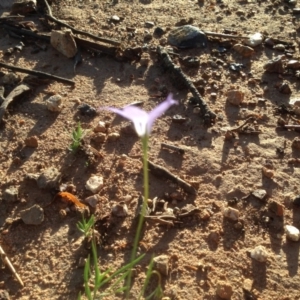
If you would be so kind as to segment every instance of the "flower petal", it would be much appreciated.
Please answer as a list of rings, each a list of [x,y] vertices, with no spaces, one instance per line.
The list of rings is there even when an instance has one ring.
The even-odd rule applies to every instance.
[[[169,94],[166,100],[157,106],[148,114],[147,133],[150,134],[154,121],[158,118],[169,109],[169,107],[175,104],[178,104],[178,101],[177,101],[172,98],[172,94]]]
[[[130,120],[134,123],[135,129],[137,133],[139,136],[143,136],[146,134],[147,124],[149,117],[147,112],[137,107],[133,106],[127,106],[122,109],[123,110],[111,107],[105,107],[104,109],[110,110],[111,111],[121,116]]]

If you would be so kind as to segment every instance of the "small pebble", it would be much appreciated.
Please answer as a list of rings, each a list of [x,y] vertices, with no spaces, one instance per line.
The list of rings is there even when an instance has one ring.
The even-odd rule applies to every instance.
[[[47,109],[54,112],[60,112],[62,109],[62,96],[58,95],[54,95],[47,99],[46,101]]]
[[[97,115],[97,110],[93,107],[85,103],[84,103],[80,105],[79,104],[78,109],[81,114],[81,115],[85,116],[94,117]]]
[[[290,94],[292,92],[288,82],[283,82],[279,87],[279,92],[280,92],[284,94]]]
[[[160,27],[156,27],[154,30],[154,35],[159,36],[157,37],[161,37],[165,32],[164,29],[163,29]]]
[[[254,191],[253,190],[252,195],[260,200],[264,200],[266,198],[267,194],[266,190],[260,189]]]
[[[245,44],[251,47],[255,47],[261,44],[263,40],[263,37],[261,33],[256,33],[254,34],[249,36],[249,39],[244,41]]]
[[[114,133],[110,133],[107,137],[108,140],[111,141],[115,141],[120,138],[120,134],[116,132],[112,132]]]
[[[230,283],[225,281],[219,281],[217,284],[216,290],[216,294],[222,299],[231,299],[233,292],[233,291],[232,287]]]
[[[37,136],[32,136],[25,139],[25,145],[28,147],[33,148],[37,148],[38,146],[38,140]]]
[[[85,202],[91,206],[91,207],[95,208],[99,202],[100,200],[100,196],[97,194],[90,196],[86,198],[85,197]]]
[[[291,144],[292,148],[297,149],[299,150],[300,148],[300,138],[299,137],[295,137],[293,141],[292,142],[292,146]]]
[[[199,114],[201,111],[200,107],[195,107],[193,110],[194,115],[195,114]]]
[[[253,284],[253,280],[249,279],[245,279],[243,285],[243,289],[246,291],[250,292],[252,289]]]
[[[88,190],[95,194],[96,193],[100,191],[104,184],[103,181],[103,177],[95,175],[92,175],[87,181],[85,186],[87,190]]]
[[[145,23],[145,27],[150,28],[154,27],[155,23],[154,25],[154,22],[150,21],[146,21]]]
[[[284,214],[284,209],[283,205],[276,201],[272,200],[271,200],[268,205],[269,210],[270,210],[276,214],[278,216],[282,217]]]
[[[238,210],[231,207],[226,207],[223,211],[223,213],[224,217],[228,218],[234,221],[237,221],[239,217],[239,212]]]
[[[151,60],[150,56],[149,54],[144,52],[145,53],[142,53],[140,61],[140,65],[142,66],[146,66],[147,67]]]
[[[24,223],[30,225],[40,225],[44,220],[44,212],[43,208],[38,205],[33,205],[33,206],[20,212],[20,216]]]
[[[273,48],[274,50],[283,51],[281,52],[285,51],[285,46],[282,44],[276,44],[278,45],[274,45]]]
[[[57,188],[58,185],[61,177],[61,174],[59,170],[53,167],[50,167],[43,171],[43,173],[38,176],[37,180],[37,184],[39,188],[44,189],[49,188],[49,189],[53,188]],[[35,174],[32,174],[34,180]]]
[[[284,73],[284,68],[282,59],[283,57],[281,56],[279,56],[273,59],[268,61],[264,66],[265,71],[271,73],[277,73],[281,74]]]
[[[168,263],[169,265],[169,259],[167,255],[159,255],[161,256],[154,257],[153,260],[154,265],[153,268],[159,272],[162,275],[168,276],[169,272],[169,268]]]
[[[300,208],[300,195],[298,195],[293,199],[293,203],[295,206],[299,206]]]
[[[6,189],[5,190],[3,194],[3,199],[8,202],[13,202],[18,201],[18,188],[13,186],[10,187]]]
[[[80,257],[78,263],[78,267],[84,267],[86,263],[87,259],[84,257]]]
[[[120,17],[116,16],[118,15],[114,15],[111,17],[111,21],[115,22],[119,22],[120,21]]]
[[[128,214],[128,209],[127,205],[123,202],[121,202],[119,203],[112,208],[112,214],[118,217],[126,217]]]
[[[252,258],[260,262],[265,262],[267,260],[268,254],[266,248],[263,246],[260,245],[256,247],[250,252],[251,259]]]
[[[270,178],[274,177],[274,170],[269,169],[265,167],[263,167],[262,170],[263,175],[268,178]]]
[[[285,225],[285,229],[287,238],[291,240],[291,241],[295,241],[295,242],[299,241],[300,237],[300,233],[299,229],[291,225]]]
[[[227,101],[232,104],[238,106],[243,102],[244,97],[244,93],[238,90],[229,90],[227,93]]]
[[[240,44],[235,44],[233,47],[234,50],[238,53],[244,57],[249,57],[253,55],[254,53],[254,49],[248,46],[247,46]]]
[[[97,125],[94,129],[94,132],[100,132],[105,133],[107,129],[106,126],[105,122],[101,121],[99,121]]]

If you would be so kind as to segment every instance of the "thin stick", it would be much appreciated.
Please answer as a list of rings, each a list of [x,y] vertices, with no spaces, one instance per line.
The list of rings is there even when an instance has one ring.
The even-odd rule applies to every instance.
[[[165,143],[161,143],[161,147],[163,148],[172,150],[178,152],[178,153],[183,155],[185,152],[185,150],[181,148],[174,145],[167,144]]]
[[[284,128],[291,129],[300,129],[300,125],[284,125]]]
[[[99,41],[108,43],[113,45],[120,46],[121,44],[120,42],[113,40],[105,38],[102,38],[87,32],[80,30],[79,30],[64,22],[60,20],[59,20],[53,16],[51,8],[47,1],[48,0],[44,0],[44,2],[47,8],[48,12],[48,14],[46,14],[46,18],[47,18],[50,20],[68,28],[72,30],[73,33],[81,34],[92,38]]]
[[[0,245],[0,254],[2,259],[6,264],[17,279],[22,286],[23,288],[24,286],[24,284],[20,277],[14,268],[12,264],[8,258],[2,247]]]
[[[218,33],[207,31],[203,31],[206,35],[211,36],[220,37],[227,38],[242,39],[249,39],[249,37],[243,36],[232,35],[228,34],[224,34]]]
[[[0,67],[1,67],[12,70],[18,72],[29,74],[40,77],[56,80],[56,81],[72,85],[74,86],[75,84],[75,82],[71,80],[61,77],[47,73],[39,71],[36,71],[28,69],[18,67],[6,64],[2,62],[0,62]]]
[[[160,177],[162,176],[174,182],[188,193],[194,195],[198,194],[197,193],[196,189],[188,183],[178,177],[170,172],[168,170],[161,166],[157,165],[152,162],[148,160],[148,162],[149,170],[155,175]]]

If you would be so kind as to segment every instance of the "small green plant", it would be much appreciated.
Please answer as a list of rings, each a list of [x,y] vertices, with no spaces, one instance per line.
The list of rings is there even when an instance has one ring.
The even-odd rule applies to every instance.
[[[95,219],[93,214],[87,222],[83,215],[82,218],[82,222],[79,221],[77,224],[77,228],[86,236],[84,237],[90,237],[92,234],[92,229],[95,223]]]
[[[81,126],[81,124],[82,123],[78,122],[77,127],[72,133],[72,139],[73,141],[71,145],[70,144],[70,149],[72,152],[76,152],[78,149],[80,145],[80,143],[83,137],[84,132]]]
[[[91,267],[91,259],[89,255],[84,267],[84,293],[88,300],[101,299],[106,296],[123,292],[128,288],[122,285],[125,279],[129,274],[134,266],[146,255],[144,254],[114,272],[110,269],[109,269],[101,273],[98,263],[98,259],[96,243],[95,239],[93,235],[93,227],[95,223],[95,219],[93,214],[88,221],[83,217],[82,221],[77,223],[77,228],[84,234],[86,238],[92,237],[91,245],[92,247],[92,253],[93,267]],[[106,284],[110,284],[103,293],[97,294],[100,288],[101,288]],[[78,300],[82,299],[81,298],[81,293],[79,293]],[[90,283],[94,284],[93,285],[93,289],[90,288]]]

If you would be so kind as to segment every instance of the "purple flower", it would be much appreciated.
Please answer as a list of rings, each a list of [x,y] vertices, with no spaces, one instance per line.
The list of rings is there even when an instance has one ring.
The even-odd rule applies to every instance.
[[[119,109],[111,107],[106,107],[104,108],[122,116],[123,117],[128,119],[132,121],[135,127],[137,134],[141,137],[150,135],[153,124],[156,119],[160,117],[163,113],[169,109],[169,107],[175,104],[178,104],[178,102],[172,98],[172,94],[170,94],[165,101],[161,103],[157,106],[149,113],[135,106],[126,106],[122,109]]]

